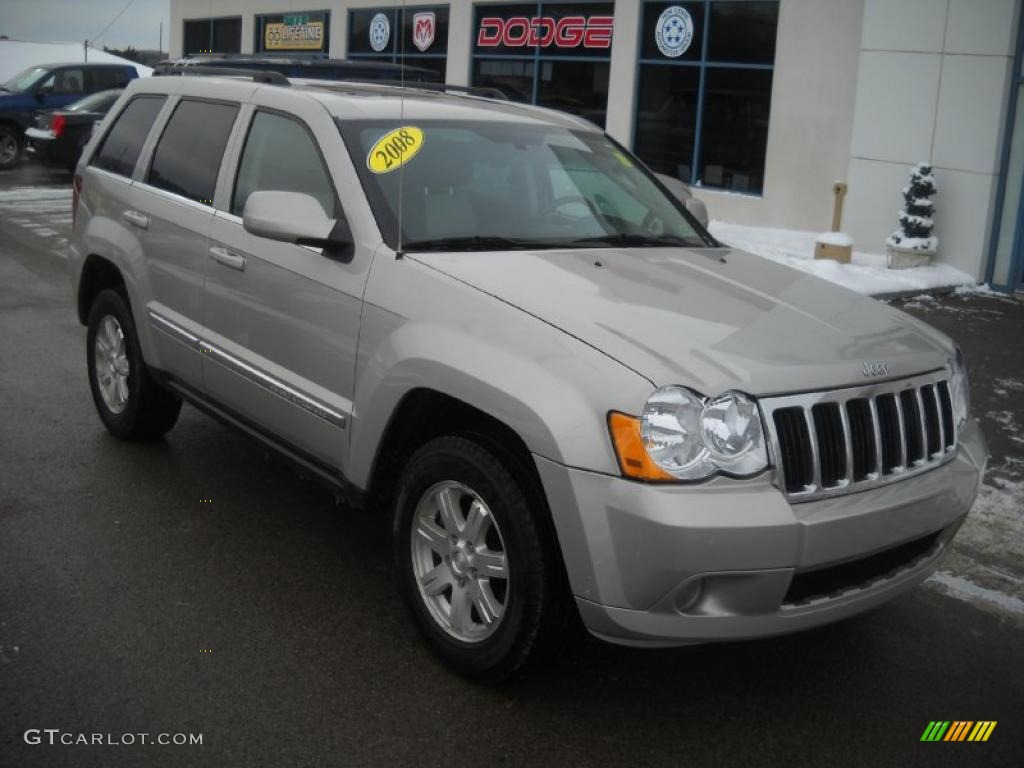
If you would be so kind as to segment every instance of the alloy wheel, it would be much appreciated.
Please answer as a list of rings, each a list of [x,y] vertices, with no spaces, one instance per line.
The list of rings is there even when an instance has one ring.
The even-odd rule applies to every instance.
[[[501,624],[511,594],[506,548],[498,525],[487,505],[479,495],[466,485],[453,481],[443,481],[429,488],[422,496],[412,517],[411,550],[413,573],[422,599],[434,621],[452,637],[466,643],[477,643],[489,638]]]
[[[119,414],[125,410],[129,396],[128,378],[131,373],[126,348],[126,340],[121,326],[116,318],[108,314],[100,322],[95,336],[94,347],[94,356],[95,372],[100,393],[106,407],[114,414]]]

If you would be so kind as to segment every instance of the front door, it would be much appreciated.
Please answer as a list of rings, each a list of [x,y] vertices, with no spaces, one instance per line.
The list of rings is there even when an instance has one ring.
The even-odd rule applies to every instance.
[[[241,219],[249,194],[262,190],[298,191],[315,197],[329,216],[340,216],[340,204],[315,136],[305,120],[258,107],[253,110],[238,156],[237,170],[223,210],[217,211],[211,228],[204,298],[207,350],[203,357],[204,379],[211,397],[306,455],[340,470],[347,466],[347,423],[351,413],[362,294],[366,278],[365,267],[332,259],[316,249],[273,241],[252,235],[243,228]]]

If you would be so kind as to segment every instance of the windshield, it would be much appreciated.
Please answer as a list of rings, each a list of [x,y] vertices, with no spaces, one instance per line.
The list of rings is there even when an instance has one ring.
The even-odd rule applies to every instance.
[[[24,91],[30,87],[43,75],[48,72],[47,68],[38,66],[27,68],[9,80],[2,86],[4,90],[19,93]]]
[[[622,246],[637,247],[714,245],[713,240],[631,155],[601,134],[542,125],[513,125],[495,122],[407,121],[405,126],[375,121],[338,121],[378,223],[389,247],[405,250],[496,250]],[[401,205],[401,243],[398,230],[400,189],[405,193]],[[389,138],[402,133],[406,140]]]
[[[116,100],[122,91],[119,90],[108,90],[89,95],[63,108],[68,111],[79,112],[106,112]]]

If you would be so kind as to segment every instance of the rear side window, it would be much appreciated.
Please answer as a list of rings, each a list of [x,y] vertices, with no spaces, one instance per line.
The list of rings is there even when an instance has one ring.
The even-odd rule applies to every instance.
[[[233,214],[241,216],[247,200],[252,192],[266,190],[301,192],[314,197],[321,205],[328,216],[337,216],[335,194],[314,139],[304,125],[293,119],[266,112],[257,112],[252,121],[240,161],[231,208]]]
[[[91,165],[124,176],[131,176],[143,144],[166,98],[162,96],[140,96],[133,99],[118,116],[93,158]]]
[[[212,204],[217,177],[226,146],[238,109],[238,105],[187,100],[182,100],[175,109],[157,145],[147,180],[150,185],[208,205]]]
[[[88,93],[117,88],[124,88],[128,82],[128,77],[126,71],[120,68],[108,67],[89,69],[85,73],[87,89]]]

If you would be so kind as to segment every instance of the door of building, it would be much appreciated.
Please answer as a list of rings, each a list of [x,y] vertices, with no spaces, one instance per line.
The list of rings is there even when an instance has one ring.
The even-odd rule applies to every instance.
[[[1014,78],[1011,85],[999,184],[992,231],[992,241],[986,278],[993,288],[1011,291],[1024,290],[1024,19],[1018,31]]]

